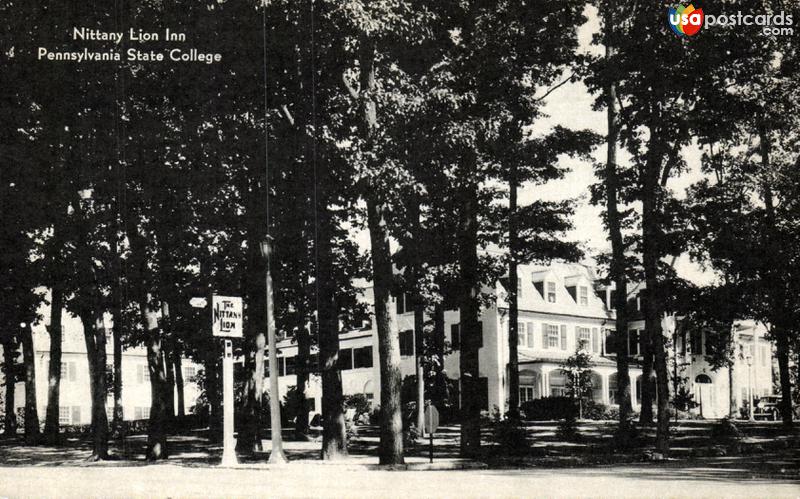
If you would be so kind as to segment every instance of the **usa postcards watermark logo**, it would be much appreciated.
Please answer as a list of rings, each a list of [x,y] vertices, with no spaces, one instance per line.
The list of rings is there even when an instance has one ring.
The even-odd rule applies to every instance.
[[[681,37],[686,37],[693,36],[700,31],[704,24],[705,17],[702,8],[696,9],[691,3],[687,6],[679,5],[668,8],[668,23],[674,33]]]
[[[677,4],[675,6],[668,8],[668,24],[673,32],[680,37],[690,37],[696,35],[701,29],[706,29],[716,26],[722,27],[755,26],[761,27],[763,35],[794,35],[794,22],[793,15],[782,12],[751,14],[739,11],[735,13],[705,14],[702,8],[696,8],[691,4],[687,5]]]

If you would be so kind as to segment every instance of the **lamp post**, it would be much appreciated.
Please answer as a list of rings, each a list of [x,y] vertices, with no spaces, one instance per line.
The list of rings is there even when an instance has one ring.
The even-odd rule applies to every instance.
[[[269,367],[269,393],[271,432],[271,444],[272,448],[269,460],[271,464],[279,464],[287,462],[282,446],[281,419],[279,398],[277,350],[274,317],[274,305],[270,261],[272,253],[272,238],[268,234],[260,244],[260,252],[265,261],[266,309]]]
[[[752,367],[752,361],[753,359],[752,354],[749,350],[745,355],[745,360],[748,367],[747,373],[748,379],[748,402],[749,420],[754,422],[753,392],[752,385],[751,371]]]

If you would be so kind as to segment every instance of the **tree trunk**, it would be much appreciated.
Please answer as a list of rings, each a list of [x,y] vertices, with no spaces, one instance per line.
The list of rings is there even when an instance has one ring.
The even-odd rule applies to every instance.
[[[519,419],[519,369],[518,346],[519,332],[518,287],[517,283],[519,279],[518,274],[517,256],[518,252],[518,236],[516,222],[517,200],[517,193],[518,189],[516,176],[517,172],[516,163],[514,162],[511,174],[509,202],[509,282],[508,286],[509,324],[508,345],[509,349],[508,378],[509,395],[508,400],[508,418]]]
[[[323,438],[321,454],[323,460],[337,460],[347,456],[346,428],[343,407],[343,393],[341,373],[338,363],[339,349],[339,325],[335,283],[333,274],[332,223],[327,201],[321,195],[317,205],[319,225],[315,249],[317,260],[315,281],[317,290],[319,353],[319,363],[322,381],[322,394]]]
[[[478,300],[480,289],[477,248],[478,222],[477,218],[478,188],[468,177],[463,180],[470,184],[463,189],[461,204],[458,239],[458,248],[460,271],[460,287],[459,298],[461,347],[460,356],[461,398],[461,421],[460,450],[462,457],[473,458],[478,456],[480,449],[480,411],[479,358],[479,304]]]
[[[164,360],[165,377],[164,400],[167,423],[167,427],[171,429],[174,425],[175,409],[175,377],[171,360],[172,356],[172,337],[170,309],[166,301],[162,301],[162,322],[164,326],[162,330],[163,337],[162,342],[162,356]]]
[[[21,340],[23,352],[23,360],[25,368],[25,439],[27,444],[37,444],[40,436],[39,421],[37,404],[36,389],[35,355],[33,343],[33,339],[32,326],[28,323],[22,328],[21,335]]]
[[[59,414],[60,400],[61,367],[62,351],[62,324],[63,292],[62,283],[54,282],[51,288],[51,303],[49,332],[50,342],[50,357],[48,371],[48,396],[44,434],[46,440],[50,443],[55,443],[59,440],[60,432]]]
[[[651,426],[654,420],[653,405],[655,398],[654,368],[654,356],[653,356],[649,333],[646,331],[640,338],[640,350],[642,354],[641,398],[640,425]]]
[[[370,185],[366,198],[372,257],[374,306],[376,327],[378,338],[381,390],[381,413],[379,459],[380,464],[402,464],[404,460],[401,405],[400,395],[402,379],[400,367],[399,340],[395,314],[391,306],[391,288],[394,280],[386,215],[387,210],[379,185]],[[364,36],[359,42],[359,54],[361,91],[362,133],[368,148],[372,147],[373,136],[377,125],[376,103],[373,99],[373,93],[376,87],[374,61],[375,63],[376,41]]]
[[[168,454],[167,447],[167,435],[166,431],[167,417],[165,398],[166,394],[166,378],[162,345],[163,340],[157,318],[157,311],[151,304],[151,298],[149,294],[140,301],[140,311],[145,331],[146,339],[147,360],[151,391],[151,404],[149,418],[149,425],[146,455],[147,461],[154,461],[167,458]]]
[[[311,339],[310,334],[305,324],[298,324],[297,332],[298,357],[296,379],[296,393],[300,408],[295,425],[295,434],[298,439],[307,439],[309,430],[309,422],[306,389],[310,374],[315,368],[310,364],[311,356]],[[301,317],[305,317],[307,314],[297,314]]]
[[[778,362],[781,393],[780,410],[781,412],[783,425],[788,428],[792,427],[793,421],[791,392],[791,381],[789,367],[789,352],[790,348],[788,335],[786,329],[782,327],[774,327],[776,344],[776,354]]]
[[[425,377],[423,361],[424,353],[424,307],[421,296],[415,296],[414,309],[414,328],[415,334],[414,338],[415,356],[415,371],[417,383],[417,395],[416,399],[417,409],[417,419],[416,423],[420,436],[424,435],[425,422],[424,421],[425,395]]]
[[[107,389],[106,384],[106,367],[105,332],[102,327],[102,323],[93,310],[84,310],[80,315],[83,326],[89,368],[91,401],[91,424],[93,439],[93,449],[90,460],[104,460],[108,458],[108,424],[106,410]]]
[[[737,416],[737,406],[735,398],[734,379],[734,362],[729,362],[727,367],[728,367],[729,397],[729,418],[734,420]]]
[[[765,245],[767,254],[772,256],[765,273],[770,286],[770,300],[774,319],[772,323],[778,363],[781,392],[781,400],[779,405],[783,424],[786,428],[791,428],[793,419],[791,392],[791,376],[789,370],[789,346],[788,327],[785,323],[787,315],[787,300],[784,283],[785,278],[779,273],[784,260],[781,256],[783,252],[782,246],[775,233],[777,224],[775,210],[775,204],[770,179],[765,179],[763,187],[763,199],[765,207],[766,223]],[[759,128],[760,148],[762,163],[762,171],[766,173],[771,170],[771,144],[766,124],[763,120]]]
[[[221,442],[223,437],[222,432],[222,408],[220,394],[220,368],[218,354],[215,348],[210,348],[207,352],[204,366],[205,376],[205,390],[209,406],[208,420],[209,432],[209,440],[212,442]],[[211,331],[206,331],[209,336]]]
[[[619,183],[617,166],[618,118],[616,84],[609,78],[605,91],[607,114],[607,157],[605,170],[606,198],[606,222],[612,249],[612,257],[610,273],[616,289],[614,308],[616,312],[615,326],[616,330],[612,340],[616,346],[617,390],[617,401],[619,408],[619,420],[621,428],[628,425],[632,408],[630,388],[629,362],[627,352],[627,282],[625,258],[625,246],[621,228],[621,216],[618,209]],[[615,55],[612,43],[614,22],[613,13],[614,4],[605,6],[604,23],[606,60],[611,64],[610,59]]]
[[[402,432],[403,428],[402,421],[400,393],[402,380],[400,365],[399,340],[396,319],[391,304],[391,293],[393,274],[388,231],[383,208],[379,201],[372,197],[367,201],[368,221],[370,234],[373,270],[373,286],[376,328],[378,337],[381,389],[381,412],[379,460],[381,464],[403,464],[404,458]]]
[[[658,136],[659,130],[651,125],[649,131],[651,136],[648,146],[648,156],[645,167],[642,198],[643,265],[646,287],[645,328],[653,353],[658,405],[656,449],[665,454],[669,449],[669,385],[665,344],[660,322],[663,309],[659,284],[659,239],[660,231],[658,216],[660,192],[659,179],[662,158]]]
[[[112,427],[114,432],[117,436],[121,436],[123,430],[124,422],[122,371],[122,354],[123,350],[122,343],[122,320],[121,308],[117,308],[116,304],[112,310],[113,330],[113,335],[112,339],[113,345],[113,395],[114,399]]]
[[[440,409],[445,407],[447,399],[447,382],[444,368],[445,350],[445,315],[444,306],[441,302],[434,305],[433,318],[433,337],[432,342],[433,346],[432,355],[432,367],[434,370],[434,390],[430,397]]]
[[[240,426],[237,444],[237,451],[248,454],[262,450],[261,436],[264,386],[264,351],[267,346],[265,324],[265,289],[263,280],[266,270],[259,247],[263,234],[256,226],[250,228],[248,236],[249,248],[249,270],[243,281],[247,303],[247,318],[245,368],[247,375],[243,413],[244,418]],[[263,208],[255,201],[250,209],[255,213],[263,213]]]
[[[172,352],[172,365],[175,375],[175,383],[177,395],[177,415],[180,417],[186,416],[185,407],[184,381],[182,367],[182,354],[180,350],[176,345]]]
[[[5,399],[4,432],[5,435],[16,435],[17,427],[17,422],[15,405],[16,369],[15,363],[17,353],[15,347],[15,342],[11,339],[3,342],[3,361],[5,384]]]

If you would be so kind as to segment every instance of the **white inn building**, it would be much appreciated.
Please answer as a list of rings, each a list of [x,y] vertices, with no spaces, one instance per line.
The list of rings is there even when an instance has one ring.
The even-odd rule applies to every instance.
[[[599,285],[592,269],[581,264],[553,264],[546,267],[520,266],[518,287],[519,301],[519,352],[520,402],[566,393],[566,380],[560,368],[582,339],[592,357],[593,400],[613,407],[617,402],[616,359],[609,336],[615,328],[615,314],[612,308],[614,287]],[[482,389],[481,406],[488,412],[495,407],[505,413],[508,396],[508,306],[503,285],[499,282],[494,291],[498,298],[494,305],[481,309],[482,340],[479,355],[479,367]],[[695,331],[685,339],[677,338],[677,349],[670,348],[669,370],[672,376],[678,367],[679,377],[687,380],[686,387],[702,406],[703,417],[723,417],[729,413],[728,369],[712,370],[705,360],[704,333]],[[764,339],[765,327],[744,320],[736,325],[740,355],[734,366],[735,400],[738,407],[744,407],[751,391],[755,398],[772,393],[772,345]],[[343,389],[346,395],[362,393],[375,402],[379,400],[380,382],[376,331],[370,326],[341,334],[340,340]],[[631,397],[635,411],[640,409],[642,372],[639,362],[639,337],[645,331],[641,312],[640,287],[634,287],[627,295],[631,312],[626,353],[630,356]],[[396,301],[398,327],[400,332],[401,369],[404,377],[414,374],[414,354],[413,311],[405,308],[402,297]],[[453,379],[459,379],[459,312],[451,309],[445,313],[447,339],[454,351],[445,358],[446,374]],[[289,339],[280,343],[279,366],[281,399],[296,381],[294,369],[297,347]],[[306,391],[313,411],[321,407],[321,380],[313,374]],[[367,289],[366,296],[371,297],[371,289]],[[700,414],[701,406],[692,410]]]

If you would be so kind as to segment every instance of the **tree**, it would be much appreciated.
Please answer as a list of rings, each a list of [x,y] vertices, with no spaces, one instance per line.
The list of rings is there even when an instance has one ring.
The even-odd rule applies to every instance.
[[[591,397],[593,387],[591,370],[594,365],[591,359],[591,355],[587,350],[587,342],[584,340],[580,340],[574,353],[565,360],[560,369],[566,378],[566,388],[568,396],[574,400],[577,400],[579,408],[579,418],[583,418],[583,402],[584,398]]]

